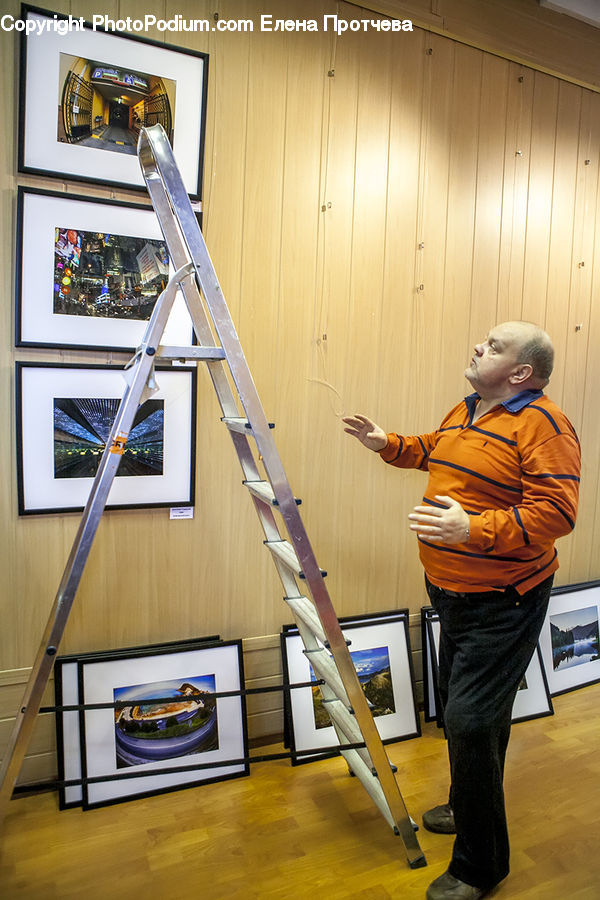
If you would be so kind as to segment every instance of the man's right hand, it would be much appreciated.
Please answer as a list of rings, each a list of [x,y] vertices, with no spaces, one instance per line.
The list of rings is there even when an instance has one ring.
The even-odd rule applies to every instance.
[[[373,451],[379,451],[385,448],[388,442],[387,435],[382,428],[367,417],[359,414],[352,416],[343,417],[342,421],[350,427],[344,429],[345,432],[357,438],[364,446]]]

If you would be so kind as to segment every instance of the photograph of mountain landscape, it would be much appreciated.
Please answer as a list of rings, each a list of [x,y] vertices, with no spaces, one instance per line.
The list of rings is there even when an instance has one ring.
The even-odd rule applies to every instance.
[[[552,651],[553,670],[561,670],[591,662],[599,659],[599,631],[598,606],[591,606],[553,615],[549,617]]]
[[[360,682],[374,718],[386,715],[390,715],[396,712],[390,666],[388,646],[350,652]],[[328,727],[331,723],[330,719],[323,704],[323,699],[319,686],[312,688],[315,725],[317,729]],[[316,678],[311,666],[311,679],[315,682]]]
[[[371,613],[356,619],[343,619],[340,623],[358,679],[378,732],[384,743],[409,739],[420,735],[420,726],[415,696],[408,625],[408,609],[391,612]],[[284,684],[299,688],[290,692],[289,704],[285,712],[286,722],[286,740],[291,749],[293,765],[300,765],[335,753],[339,740],[336,728],[330,720],[329,709],[333,716],[340,705],[331,706],[322,697],[319,684],[311,665],[311,660],[324,657],[311,657],[305,650],[300,634],[293,628],[284,628],[281,638]],[[321,653],[330,655],[324,647]]]

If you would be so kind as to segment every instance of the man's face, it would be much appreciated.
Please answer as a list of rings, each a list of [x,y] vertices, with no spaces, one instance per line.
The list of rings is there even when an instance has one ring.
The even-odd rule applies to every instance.
[[[465,372],[465,376],[482,398],[495,398],[512,391],[519,385],[514,385],[509,378],[520,369],[519,356],[525,337],[524,330],[519,323],[506,323],[494,327],[483,342],[476,344],[470,365]]]

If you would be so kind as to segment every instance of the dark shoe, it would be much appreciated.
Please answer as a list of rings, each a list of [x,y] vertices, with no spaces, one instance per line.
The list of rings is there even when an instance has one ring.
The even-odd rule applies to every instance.
[[[486,895],[488,890],[469,885],[452,876],[448,870],[445,873],[432,882],[427,890],[426,895],[427,900],[478,900]]]
[[[437,806],[423,814],[423,823],[425,828],[431,832],[445,834],[455,834],[456,830],[453,811],[449,804]]]

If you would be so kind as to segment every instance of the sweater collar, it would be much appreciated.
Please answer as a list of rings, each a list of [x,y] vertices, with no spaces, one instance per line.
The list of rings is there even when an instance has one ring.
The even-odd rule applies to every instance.
[[[507,411],[514,413],[520,412],[524,408],[542,396],[543,396],[543,391],[539,389],[535,390],[527,389],[500,403]],[[476,391],[464,398],[469,414],[469,418],[472,419],[478,401],[481,397]]]

